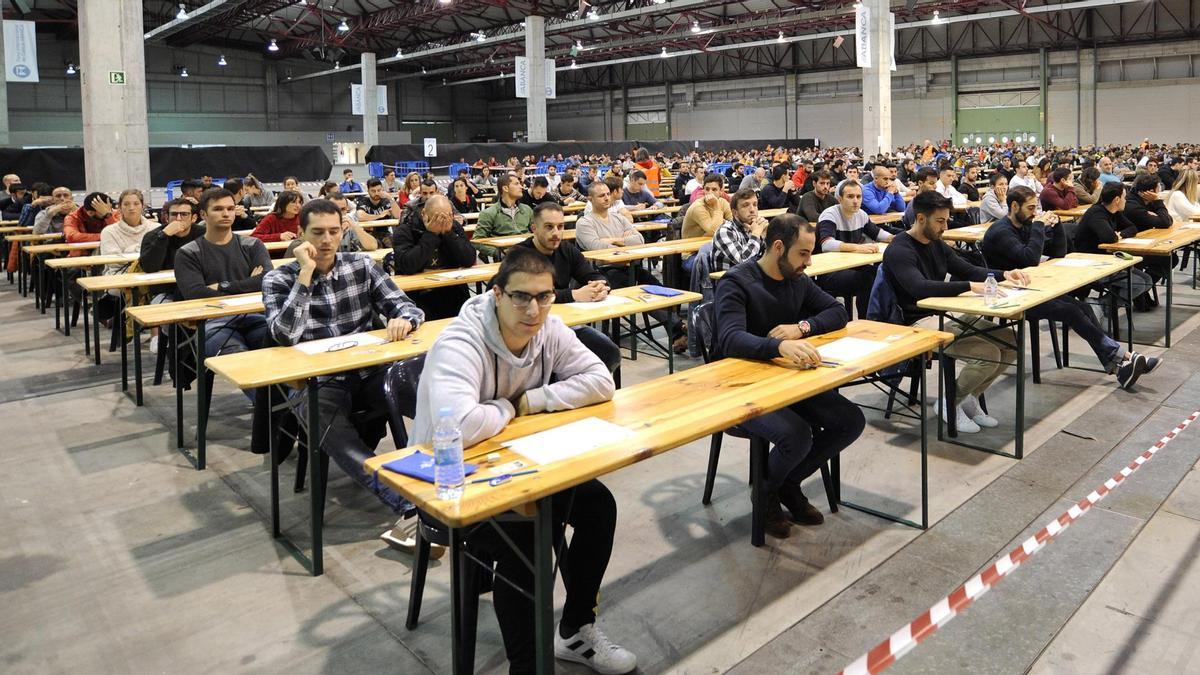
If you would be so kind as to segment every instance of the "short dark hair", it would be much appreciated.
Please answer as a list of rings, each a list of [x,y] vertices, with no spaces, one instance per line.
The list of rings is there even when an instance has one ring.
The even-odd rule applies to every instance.
[[[343,176],[353,173],[352,169],[347,168],[343,170]]]
[[[994,171],[989,180],[989,184],[994,187],[1001,179],[1007,180],[1007,176],[1003,173],[999,171]]]
[[[538,176],[533,179],[532,184],[533,187],[539,187],[548,188],[549,184],[548,179],[544,176]]]
[[[299,216],[300,226],[302,230],[306,229],[313,215],[320,214],[325,214],[336,215],[340,221],[342,214],[341,209],[335,204],[327,198],[318,198],[310,201],[302,206]]]
[[[790,172],[788,167],[783,164],[778,164],[772,169],[771,176],[772,183],[773,182],[787,176]]]
[[[1120,181],[1113,181],[1105,183],[1101,190],[1099,199],[1100,203],[1106,205],[1110,204],[1119,197],[1125,194],[1125,186]]]
[[[421,181],[420,186],[423,187],[433,187],[437,190],[437,185],[435,181],[429,178],[426,178]]]
[[[1136,176],[1132,185],[1132,191],[1138,193],[1146,191],[1157,190],[1159,183],[1159,178],[1156,174],[1143,173]]]
[[[40,196],[51,194],[52,188],[49,184],[41,181],[32,183],[30,190]]]
[[[1071,169],[1060,167],[1053,170],[1050,175],[1051,181],[1053,184],[1071,176]]]
[[[236,194],[244,189],[244,185],[242,180],[238,178],[231,178],[224,181],[223,188],[236,195]]]
[[[384,177],[385,177],[389,175],[396,175],[396,172],[394,168],[389,167],[385,169],[383,173]],[[460,174],[461,172],[466,170],[460,170]]]
[[[702,186],[711,183],[718,183],[723,190],[725,183],[724,176],[718,173],[710,173],[705,175],[703,179]]]
[[[914,216],[925,215],[927,218],[937,211],[951,208],[951,201],[937,192],[930,190],[918,194],[912,201],[912,207],[914,212]]]
[[[192,215],[196,215],[196,205],[191,201],[183,197],[179,197],[166,202],[163,206],[163,213],[169,217],[170,211],[174,208],[182,206],[186,206]]]
[[[497,191],[502,191],[507,188],[510,183],[515,182],[519,183],[519,179],[514,174],[505,173],[498,178],[496,183]]]
[[[366,187],[369,188],[377,186],[382,186],[382,179],[371,177],[366,183]]]
[[[1022,205],[1027,201],[1036,196],[1035,192],[1030,188],[1022,185],[1009,189],[1006,196],[1006,205],[1011,211],[1014,203],[1018,206]]]
[[[206,211],[209,204],[215,200],[223,199],[227,197],[233,200],[235,196],[231,192],[223,188],[214,187],[204,191],[199,198],[199,207],[201,211]]]
[[[852,179],[846,179],[839,184],[837,188],[837,196],[841,198],[846,188],[856,187],[862,190],[862,185],[858,180]]]
[[[813,184],[821,180],[827,180],[831,182],[833,178],[831,172],[823,169],[816,171],[813,175]]]
[[[940,173],[931,167],[923,167],[917,171],[915,175],[915,181],[918,183],[924,182],[931,178],[937,178]]]
[[[636,170],[631,173],[630,180],[645,180],[647,177],[643,170]]]
[[[193,190],[204,190],[204,185],[199,179],[188,179],[182,181],[180,185],[180,191],[183,192]]]
[[[757,194],[752,188],[747,188],[743,189],[736,191],[731,199],[731,207],[735,212],[741,202],[751,198],[757,199]]]
[[[502,289],[506,288],[512,275],[518,273],[522,273],[534,275],[547,274],[553,276],[554,269],[550,259],[532,247],[517,246],[511,248],[504,257],[499,269],[491,281],[492,285]]]
[[[82,202],[85,210],[92,211],[91,204],[93,204],[94,200],[99,199],[111,205],[113,200],[104,192],[97,191],[87,194]]]
[[[543,221],[545,212],[554,211],[559,213],[563,213],[563,209],[561,205],[556,202],[551,201],[540,204],[534,209],[533,216],[533,220],[538,221]]]
[[[793,245],[800,232],[815,234],[815,229],[812,224],[800,215],[789,213],[784,213],[772,219],[769,224],[764,235],[764,241],[765,247],[771,247],[775,241],[782,241],[785,252]]]

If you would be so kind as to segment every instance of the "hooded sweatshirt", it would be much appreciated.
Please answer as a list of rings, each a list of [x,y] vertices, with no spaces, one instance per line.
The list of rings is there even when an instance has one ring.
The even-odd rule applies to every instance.
[[[608,370],[558,317],[550,315],[520,356],[513,354],[505,345],[500,331],[494,293],[489,292],[473,297],[464,304],[458,316],[440,335],[428,353],[418,388],[416,413],[410,437],[412,443],[431,443],[439,409],[450,407],[459,423],[464,449],[498,434],[515,415],[514,403],[525,393],[531,414],[579,408],[611,399],[616,387]]]

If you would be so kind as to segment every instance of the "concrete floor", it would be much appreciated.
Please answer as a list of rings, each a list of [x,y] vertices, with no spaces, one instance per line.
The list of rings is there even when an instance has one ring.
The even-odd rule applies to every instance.
[[[83,357],[80,336],[64,337],[11,286],[0,284],[0,422],[7,441],[0,457],[0,521],[8,543],[0,558],[0,669],[6,672],[449,672],[447,568],[435,562],[428,579],[421,626],[410,632],[403,627],[411,560],[376,539],[391,522],[388,511],[332,470],[326,529],[326,575],[313,579],[269,534],[268,468],[246,448],[250,421],[245,399],[219,379],[210,429],[209,469],[198,473],[173,449],[173,395],[167,387],[149,387],[142,409],[120,392],[117,357],[96,368]],[[601,622],[612,637],[638,654],[642,672],[833,672],[845,665],[1081,498],[1191,412],[1200,396],[1200,341],[1195,310],[1179,308],[1169,362],[1130,393],[1095,371],[1053,369],[1046,338],[1043,384],[1028,386],[1026,459],[1021,461],[930,442],[931,528],[924,533],[844,508],[818,528],[793,530],[791,539],[750,547],[745,441],[726,438],[712,506],[699,504],[709,442],[700,441],[606,477],[620,504],[617,544],[601,595]],[[895,672],[1200,672],[1196,554],[1200,546],[1200,426],[1187,431],[1058,540],[894,667]],[[843,497],[911,517],[919,516],[919,445],[914,423],[869,412],[867,433],[843,458]],[[482,600],[477,669],[503,673],[506,665],[487,595]],[[298,544],[307,547],[307,495],[285,491],[282,523]],[[645,356],[623,365],[626,384],[665,374],[663,361]],[[993,415],[1011,422],[1013,378],[1007,377],[988,396]],[[1137,316],[1140,339],[1155,339],[1161,331],[1162,312]],[[973,439],[1011,447],[1012,428],[1003,426]],[[882,395],[863,387],[846,392],[861,403],[882,403]],[[1075,338],[1072,363],[1091,367],[1096,361]],[[819,481],[806,491],[827,512]],[[1188,288],[1176,300],[1191,303],[1200,298]],[[282,469],[285,484],[295,472],[293,459]]]

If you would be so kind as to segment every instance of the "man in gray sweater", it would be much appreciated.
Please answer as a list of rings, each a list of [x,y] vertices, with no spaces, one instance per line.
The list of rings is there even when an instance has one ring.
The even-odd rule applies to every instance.
[[[607,368],[559,318],[549,315],[555,296],[552,264],[545,256],[527,247],[514,247],[505,257],[489,292],[470,298],[429,350],[419,386],[411,443],[431,443],[439,409],[450,408],[458,423],[465,449],[496,435],[517,415],[573,409],[610,400],[616,387]],[[636,657],[607,638],[596,626],[596,601],[612,550],[616,521],[616,504],[611,492],[596,479],[552,496],[556,529],[570,525],[575,530],[563,561],[566,596],[561,621],[555,636],[555,655],[559,658],[583,663],[603,673],[624,673],[636,668]],[[512,674],[533,672],[535,659],[533,607],[524,589],[532,589],[533,573],[524,561],[533,558],[533,531],[531,523],[506,521],[470,532],[468,543],[473,549],[486,551],[495,559],[498,580],[493,589],[495,608]]]

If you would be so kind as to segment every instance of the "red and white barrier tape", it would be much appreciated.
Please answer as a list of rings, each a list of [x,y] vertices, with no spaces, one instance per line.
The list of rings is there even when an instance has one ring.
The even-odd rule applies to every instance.
[[[1198,409],[1128,465],[1069,509],[982,572],[966,582],[910,623],[902,627],[865,654],[844,668],[840,675],[874,675],[883,671],[959,614],[1073,523],[1145,463],[1200,416]]]

